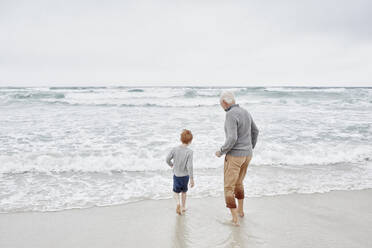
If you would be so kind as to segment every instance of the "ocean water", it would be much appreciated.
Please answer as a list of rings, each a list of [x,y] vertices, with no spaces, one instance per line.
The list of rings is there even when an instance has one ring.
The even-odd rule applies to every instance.
[[[50,88],[0,88],[0,212],[35,211],[53,211],[66,209],[119,204],[146,199],[162,199],[171,197],[172,173],[164,159],[171,148],[179,144],[179,135],[183,128],[191,129],[195,137],[191,147],[194,151],[194,170],[196,187],[189,191],[190,197],[223,196],[223,158],[215,158],[214,153],[224,141],[223,128],[225,113],[219,106],[219,98],[222,88],[164,87],[141,87],[137,88],[123,87],[54,87]],[[329,88],[273,87],[237,88],[224,88],[233,91],[239,104],[250,112],[260,130],[257,146],[245,182],[246,194],[251,197],[276,194],[326,192],[332,190],[352,190],[372,188],[372,88]]]

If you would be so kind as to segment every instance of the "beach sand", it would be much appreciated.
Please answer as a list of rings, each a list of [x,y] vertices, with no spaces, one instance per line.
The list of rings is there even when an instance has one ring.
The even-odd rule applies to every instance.
[[[229,219],[228,211],[224,206],[223,198],[188,199],[188,212],[183,216],[177,216],[175,212],[174,200],[151,200],[117,206],[70,210],[55,212],[33,212],[0,214],[0,248],[33,247],[38,248],[49,247],[62,247],[66,248],[83,247],[91,248],[98,247],[251,247],[293,247],[300,248],[309,247],[314,248],[319,247],[346,248],[361,247],[365,248],[372,247],[372,190],[361,190],[359,191],[337,191],[320,194],[296,194],[251,198],[247,198],[245,208],[246,216],[242,219],[240,228],[223,224],[223,221]]]

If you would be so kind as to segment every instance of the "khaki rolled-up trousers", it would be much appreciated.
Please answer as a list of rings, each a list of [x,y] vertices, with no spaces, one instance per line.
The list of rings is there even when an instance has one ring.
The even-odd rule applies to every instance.
[[[236,203],[235,198],[240,199],[244,199],[244,190],[243,181],[245,177],[247,169],[252,157],[250,156],[236,156],[226,155],[224,163],[224,191],[226,206],[228,208],[236,208]]]

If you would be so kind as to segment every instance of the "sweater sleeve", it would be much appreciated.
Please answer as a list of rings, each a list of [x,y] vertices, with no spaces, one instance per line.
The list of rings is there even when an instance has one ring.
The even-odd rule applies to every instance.
[[[193,152],[191,152],[187,160],[187,170],[190,177],[191,178],[193,178]]]
[[[171,167],[173,166],[173,162],[172,161],[174,154],[174,149],[172,149],[169,153],[166,158],[166,163]]]
[[[251,132],[252,144],[252,148],[254,149],[256,145],[257,141],[257,136],[258,138],[259,131],[254,121],[253,120],[252,118],[251,127]]]
[[[224,145],[222,146],[220,150],[221,154],[225,154],[231,150],[234,146],[236,142],[238,137],[237,133],[238,125],[237,119],[231,115],[227,114],[226,117],[225,123],[226,131],[226,139]]]

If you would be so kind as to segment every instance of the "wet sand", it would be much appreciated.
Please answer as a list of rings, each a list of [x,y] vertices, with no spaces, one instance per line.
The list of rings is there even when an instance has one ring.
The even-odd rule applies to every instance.
[[[359,191],[337,191],[321,194],[295,194],[279,196],[252,198],[247,198],[245,208],[246,216],[242,219],[240,228],[223,224],[229,217],[222,198],[188,199],[189,207],[188,212],[183,216],[177,216],[175,212],[174,200],[152,200],[116,206],[42,213],[38,212],[22,213],[0,214],[0,248],[37,247],[62,247],[66,248],[83,247],[91,248],[98,247],[253,247],[299,247],[303,248],[329,247],[336,248],[340,247],[351,248],[357,247],[364,248],[372,247],[372,190],[363,190]]]

